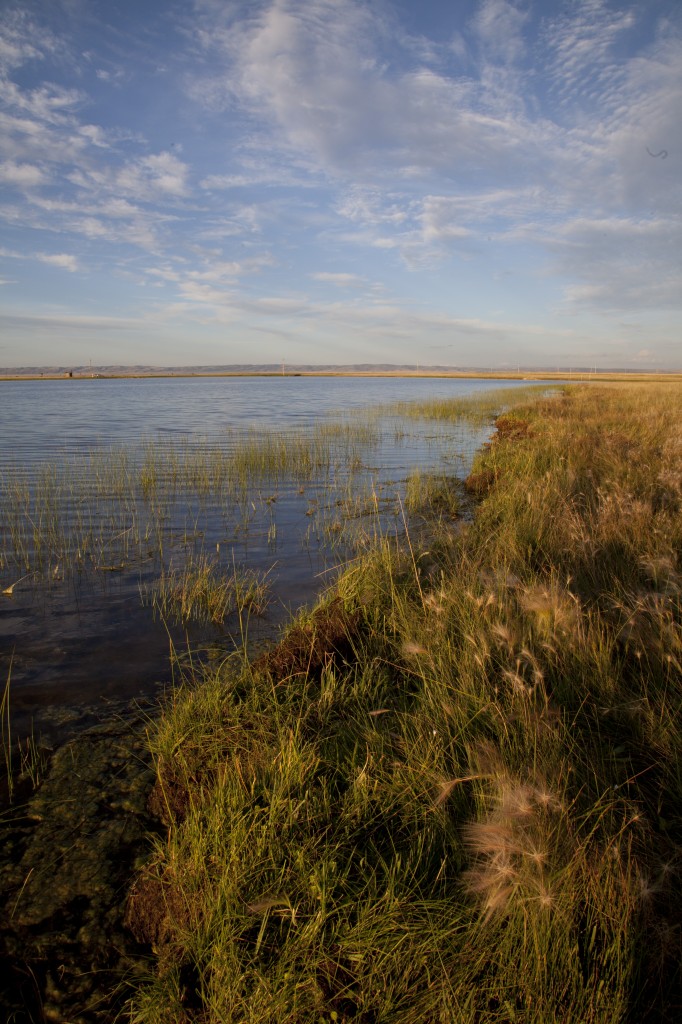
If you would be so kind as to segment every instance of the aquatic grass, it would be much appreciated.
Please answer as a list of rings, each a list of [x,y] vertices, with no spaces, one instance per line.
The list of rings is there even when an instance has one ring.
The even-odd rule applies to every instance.
[[[171,566],[163,572],[155,585],[147,590],[143,599],[166,621],[172,621],[184,625],[191,621],[222,624],[230,614],[248,612],[258,615],[264,614],[270,599],[268,573],[261,573],[234,565],[228,572],[215,560],[210,560],[205,554],[188,558],[180,570]]]
[[[12,743],[12,731],[10,711],[10,697],[12,666],[12,660],[10,660],[7,677],[0,702],[0,733],[2,749],[3,773],[7,784],[8,801],[11,805],[14,789]]]
[[[682,706],[680,577],[682,544],[680,394],[663,386],[570,390],[511,411],[473,469],[482,484],[474,519],[454,525],[436,516],[425,545],[377,527],[371,548],[351,561],[322,605],[284,633],[278,658],[251,664],[240,654],[176,692],[151,738],[167,827],[131,897],[128,920],[155,945],[158,968],[131,999],[131,1020],[248,1021],[257,1024],[304,1020],[520,1022],[528,1024],[672,1020],[680,989],[680,934],[675,912],[682,837]],[[294,638],[304,649],[292,660]]]
[[[361,452],[376,445],[378,438],[377,426],[371,423],[330,421],[317,424],[308,429],[283,431],[269,430],[225,431],[221,437],[160,446],[156,443],[146,443],[140,472],[144,492],[149,495],[158,487],[191,491],[196,494],[207,495],[221,491],[237,496],[254,487],[268,483],[275,486],[282,478],[294,483],[305,483],[332,470],[335,464],[347,466],[360,456]]]
[[[147,441],[138,448],[97,449],[58,464],[44,464],[31,473],[16,467],[5,468],[0,485],[3,563],[48,579],[56,564],[67,574],[110,566],[134,566],[146,557],[150,547],[159,559],[172,539],[172,524],[181,517],[207,520],[218,508],[228,524],[233,523],[243,532],[262,506],[271,503],[270,495],[261,498],[260,489],[276,489],[281,481],[289,487],[342,480],[362,461],[362,453],[377,444],[377,425],[359,422],[323,423],[303,431],[230,431],[220,438],[185,440],[179,442]],[[271,521],[271,532],[276,534],[277,524]]]
[[[44,777],[47,765],[46,753],[37,742],[33,733],[25,737],[13,736],[11,709],[11,689],[14,654],[11,655],[7,672],[7,676],[0,700],[0,809],[4,814],[14,802],[18,791],[22,796],[26,791],[31,792],[38,788]]]
[[[378,415],[391,415],[401,419],[421,419],[437,422],[447,422],[462,421],[478,427],[489,423],[496,417],[503,413],[528,404],[539,396],[558,389],[558,385],[535,384],[526,386],[506,387],[481,391],[459,397],[434,398],[416,401],[407,400],[389,403],[377,410]]]
[[[90,572],[136,571],[151,558],[165,563],[178,541],[177,524],[184,520],[186,537],[191,523],[195,537],[220,515],[225,536],[245,537],[258,517],[269,515],[270,544],[274,547],[281,537],[281,525],[270,506],[279,486],[329,488],[331,502],[319,504],[324,521],[315,532],[316,542],[340,548],[343,535],[355,534],[365,544],[367,531],[356,523],[347,529],[344,512],[352,519],[360,519],[361,493],[374,485],[374,471],[366,465],[367,454],[376,448],[386,429],[376,418],[355,415],[288,432],[231,430],[216,438],[145,441],[138,447],[98,449],[28,472],[16,467],[4,470],[0,486],[0,504],[2,512],[2,559],[5,569],[36,573],[36,581],[50,582],[57,578],[72,579]],[[329,505],[336,504],[335,522],[330,522]],[[448,428],[453,442],[457,444],[457,427]],[[418,434],[421,446],[434,442]],[[437,440],[441,448],[445,442],[444,433]]]

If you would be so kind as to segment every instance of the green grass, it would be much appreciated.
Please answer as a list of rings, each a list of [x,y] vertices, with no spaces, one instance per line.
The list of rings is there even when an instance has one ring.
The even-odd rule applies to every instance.
[[[145,599],[164,620],[184,625],[191,621],[222,624],[229,615],[236,612],[241,616],[245,612],[261,615],[265,612],[270,599],[270,588],[265,574],[233,565],[231,572],[225,572],[215,560],[210,560],[205,554],[197,557],[188,556],[180,570],[171,567],[163,572]]]
[[[460,505],[460,494],[459,481],[455,478],[442,474],[424,473],[416,469],[407,477],[405,496],[405,507],[411,515],[423,514],[432,515],[446,515],[453,519],[457,516]]]
[[[443,516],[428,537],[428,549],[377,535],[368,552],[349,564],[323,608],[295,626],[282,643],[309,643],[309,671],[300,671],[301,660],[250,664],[237,654],[216,671],[190,679],[176,692],[151,736],[167,833],[160,837],[130,900],[129,920],[154,945],[156,963],[129,1003],[132,1021],[261,1024],[344,1021],[385,1024],[673,1021],[679,1008],[681,955],[677,900],[682,843],[682,667],[682,399],[678,389],[664,385],[574,389],[515,409],[474,466],[480,503],[472,522],[455,526]]]

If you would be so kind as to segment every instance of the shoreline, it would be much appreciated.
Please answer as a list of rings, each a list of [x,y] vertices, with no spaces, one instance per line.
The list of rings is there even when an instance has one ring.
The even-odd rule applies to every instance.
[[[127,380],[144,379],[281,378],[302,377],[325,378],[331,377],[348,378],[383,378],[512,380],[533,382],[556,381],[578,383],[635,383],[682,382],[682,371],[659,372],[577,371],[518,371],[472,371],[338,370],[232,371],[213,371],[164,369],[134,372],[104,372],[94,371],[10,373],[0,373],[0,382],[55,380]]]

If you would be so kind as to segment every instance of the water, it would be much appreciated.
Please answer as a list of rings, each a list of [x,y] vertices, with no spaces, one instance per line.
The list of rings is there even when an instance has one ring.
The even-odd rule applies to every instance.
[[[100,445],[137,441],[142,437],[174,437],[217,434],[231,426],[296,427],[306,425],[336,410],[347,411],[394,401],[457,396],[509,386],[509,382],[481,380],[390,378],[245,377],[241,378],[151,378],[126,380],[90,379],[0,382],[0,464],[49,459],[56,455]]]
[[[10,697],[15,729],[40,735],[45,743],[56,742],[131,698],[151,697],[171,680],[169,649],[220,659],[240,642],[245,622],[234,614],[221,623],[162,621],[154,608],[160,577],[203,557],[224,577],[246,568],[266,577],[271,593],[267,614],[249,618],[250,640],[261,641],[296,608],[312,601],[333,578],[334,571],[378,525],[385,531],[402,529],[399,500],[412,468],[464,476],[485,431],[370,416],[364,437],[349,440],[342,433],[331,441],[329,464],[308,475],[295,465],[290,472],[265,473],[244,487],[225,480],[216,485],[215,458],[230,460],[248,428],[250,444],[269,436],[266,447],[283,437],[291,444],[314,425],[342,415],[352,428],[365,421],[365,411],[389,402],[464,395],[510,385],[506,382],[436,379],[274,377],[113,380],[103,379],[5,382],[0,385],[0,471],[3,481],[3,559],[0,563],[0,589],[5,590],[27,572],[28,578],[0,597],[0,679],[11,677]],[[136,482],[151,451],[159,459],[160,475],[144,494],[139,486],[109,482],[107,466],[122,464]],[[201,494],[184,479],[170,481],[168,465],[192,467],[206,459],[212,480]],[[8,497],[9,482],[24,478],[25,497]],[[11,554],[19,531],[26,547],[21,559]],[[380,517],[361,514],[371,504],[381,509]]]

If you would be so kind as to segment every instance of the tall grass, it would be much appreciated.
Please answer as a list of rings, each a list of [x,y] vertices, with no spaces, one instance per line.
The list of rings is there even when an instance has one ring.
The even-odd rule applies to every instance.
[[[129,923],[154,946],[158,967],[131,1000],[131,1020],[298,1024],[302,1021],[417,1022],[571,1022],[672,1021],[680,1004],[680,931],[676,906],[682,837],[682,613],[682,395],[659,385],[575,390],[514,410],[475,467],[480,504],[472,522],[455,527],[443,516],[424,550],[378,534],[372,549],[349,565],[326,604],[282,638],[281,659],[249,664],[239,655],[175,693],[151,739],[158,769],[157,797],[168,825],[129,900]],[[287,665],[286,653],[294,642],[304,649]]]

